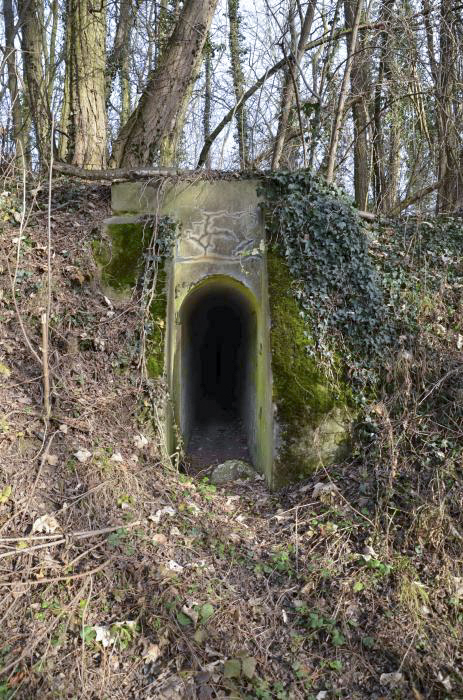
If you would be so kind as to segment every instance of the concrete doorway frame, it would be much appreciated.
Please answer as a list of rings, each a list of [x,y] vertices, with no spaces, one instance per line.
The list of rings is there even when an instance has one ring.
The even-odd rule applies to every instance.
[[[170,452],[174,453],[179,446],[175,444],[177,436],[188,444],[190,424],[189,388],[188,363],[187,359],[185,319],[192,304],[199,303],[202,295],[206,298],[210,294],[233,294],[247,310],[252,328],[252,347],[248,350],[251,364],[248,368],[249,382],[246,413],[246,431],[253,467],[270,481],[273,458],[273,430],[271,388],[271,366],[269,340],[269,322],[267,305],[260,303],[253,292],[246,284],[232,276],[224,274],[212,274],[202,279],[194,285],[179,299],[174,300],[177,313],[167,315],[170,320],[167,336],[168,381],[173,410],[168,418],[167,432]]]

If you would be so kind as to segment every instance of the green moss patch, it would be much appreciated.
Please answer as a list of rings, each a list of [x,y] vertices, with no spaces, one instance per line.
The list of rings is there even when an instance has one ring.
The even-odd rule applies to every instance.
[[[308,327],[301,315],[299,306],[292,287],[293,281],[286,263],[276,252],[268,252],[268,278],[271,321],[271,337],[273,388],[273,400],[277,410],[276,419],[278,426],[277,447],[277,460],[279,464],[275,471],[277,486],[298,478],[302,478],[319,466],[333,461],[346,443],[350,412],[347,405],[342,387],[336,392],[308,352],[308,346],[313,344]]]
[[[108,240],[95,241],[93,245],[94,256],[100,269],[102,285],[108,296],[125,298],[130,295],[143,271],[145,253],[152,235],[152,226],[146,222],[130,218],[116,217],[105,224],[105,230]],[[166,236],[160,236],[158,256],[155,290],[151,304],[147,332],[146,360],[148,375],[152,378],[162,377],[164,370],[164,354],[167,300],[166,291],[166,260],[171,246],[170,239]],[[150,270],[150,275],[154,274],[154,268]]]
[[[143,253],[149,241],[151,234],[151,229],[146,223],[137,221],[120,223],[106,223],[106,232],[110,240],[110,244],[100,241],[94,242],[94,256],[100,267],[103,285],[120,294],[128,291],[135,286],[143,261]]]
[[[148,376],[153,379],[161,377],[164,372],[164,358],[167,304],[167,298],[166,289],[167,277],[164,265],[158,269],[155,294],[150,307],[150,313],[151,323],[146,352],[146,360]]]

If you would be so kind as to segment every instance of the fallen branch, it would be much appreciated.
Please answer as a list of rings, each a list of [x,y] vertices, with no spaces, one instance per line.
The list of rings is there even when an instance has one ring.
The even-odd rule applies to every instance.
[[[54,161],[52,165],[53,171],[63,174],[88,180],[103,180],[114,181],[128,179],[135,180],[156,177],[161,177],[185,175],[192,174],[193,171],[181,170],[174,168],[142,168],[138,169],[124,168],[97,170],[89,170],[61,162]]]
[[[0,587],[6,587],[19,586],[32,585],[47,584],[56,582],[74,580],[95,574],[103,569],[111,562],[112,558],[110,558],[95,568],[79,573],[40,579],[35,580],[17,581],[0,583]]]
[[[138,520],[130,523],[122,524],[96,530],[90,530],[67,533],[61,533],[45,535],[29,535],[14,537],[4,537],[0,538],[0,546],[5,543],[10,543],[37,540],[51,540],[56,539],[59,541],[52,541],[43,546],[53,545],[60,544],[67,540],[74,538],[81,539],[114,532],[120,529],[129,529],[147,523],[143,520]],[[37,546],[34,547],[19,549],[6,553],[6,555],[11,554],[22,554],[40,547]],[[1,558],[5,555],[0,555]]]
[[[365,211],[357,210],[357,214],[363,219],[367,220],[372,221],[376,220],[377,216],[375,213]]]

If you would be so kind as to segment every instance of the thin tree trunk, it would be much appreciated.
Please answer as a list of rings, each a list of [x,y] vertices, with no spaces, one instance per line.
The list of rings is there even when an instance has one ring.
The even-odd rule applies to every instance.
[[[203,49],[215,9],[218,0],[186,0],[174,31],[159,61],[151,75],[137,107],[119,134],[113,148],[112,161],[115,167],[125,166],[146,165],[161,159],[162,163],[173,162],[189,97],[201,63]]]
[[[384,164],[387,168],[384,179],[384,186],[380,206],[380,210],[388,213],[393,211],[397,205],[399,194],[400,162],[400,151],[402,127],[402,112],[400,102],[397,98],[397,77],[398,69],[395,63],[394,39],[400,29],[397,25],[391,24],[394,19],[394,0],[387,5],[388,18],[390,22],[383,49],[384,49],[382,58],[384,75],[384,80],[387,86],[387,100],[390,105],[388,112],[389,132],[388,145],[388,152],[383,152]]]
[[[52,103],[54,85],[56,70],[56,50],[59,19],[59,7],[58,0],[52,0],[51,10],[52,16],[52,26],[50,35],[50,39],[49,62],[47,76],[47,94],[48,104]]]
[[[21,106],[18,88],[16,55],[14,45],[15,30],[14,25],[14,16],[12,0],[3,0],[3,9],[5,40],[5,47],[8,77],[8,86],[10,97],[11,107],[13,140],[15,144],[15,152],[16,158],[21,158],[21,154],[25,154],[25,147]]]
[[[68,56],[67,77],[70,92],[69,103],[70,122],[65,130],[69,133],[70,141],[68,151],[68,160],[77,166],[92,169],[104,168],[106,164],[106,121],[105,98],[105,60],[106,10],[103,2],[95,7],[87,0],[68,0],[67,23]]]
[[[71,28],[71,19],[68,17],[69,3],[66,8],[65,23],[65,39],[64,46],[65,70],[59,129],[58,157],[63,162],[68,160],[68,156],[70,143],[70,131],[72,127],[70,120],[71,104],[71,85],[73,81],[73,67],[71,51],[71,39],[72,35]]]
[[[231,61],[231,65],[235,99],[238,104],[244,93],[244,76],[241,61],[241,55],[242,53],[240,35],[239,0],[228,0],[229,36],[229,44]],[[242,104],[236,111],[236,120],[238,140],[240,165],[241,169],[247,168],[249,157],[249,131],[245,106]]]
[[[335,162],[337,151],[343,120],[345,103],[347,98],[349,81],[353,62],[354,54],[357,49],[357,42],[358,32],[363,5],[363,0],[358,0],[352,28],[351,41],[351,49],[348,56],[342,81],[340,94],[332,130],[330,144],[328,154],[328,160],[326,178],[327,182],[332,182],[334,177]]]
[[[368,141],[368,126],[370,119],[368,112],[368,99],[370,88],[370,80],[369,65],[371,57],[367,51],[365,34],[359,38],[357,51],[354,55],[351,73],[351,96],[353,101],[352,112],[354,127],[354,181],[355,201],[358,208],[366,211],[368,207],[368,198],[370,175],[370,151]],[[345,0],[345,10],[346,26],[353,27],[356,0]],[[346,36],[348,53],[352,53],[352,34]]]
[[[18,0],[18,7],[21,29],[21,42],[24,72],[25,87],[28,109],[34,128],[38,153],[41,162],[46,162],[48,153],[50,113],[48,98],[48,92],[42,62],[42,57],[44,53],[43,36],[41,16],[41,5],[39,0]]]
[[[458,40],[456,30],[458,15],[455,9],[453,0],[441,0],[440,11],[440,63],[438,73],[437,93],[439,122],[439,162],[438,179],[440,183],[438,194],[438,212],[452,211],[463,203],[463,148],[461,144],[460,125],[461,106],[457,100],[457,52]]]
[[[205,88],[204,101],[203,124],[203,135],[204,141],[207,141],[210,133],[211,119],[211,107],[212,89],[211,85],[212,57],[212,48],[210,38],[208,35],[204,49],[205,59],[204,57],[205,65]],[[211,169],[211,157],[210,152],[207,155],[206,164],[206,168]]]
[[[292,46],[290,61],[296,64],[295,72],[292,65],[288,65],[284,73],[280,112],[277,132],[272,159],[272,170],[277,170],[279,167],[284,147],[289,120],[290,111],[295,97],[295,85],[305,51],[305,47],[311,30],[316,6],[316,0],[309,0],[302,26],[297,46]],[[294,21],[290,16],[290,23]]]
[[[390,44],[391,26],[391,21],[395,0],[383,0],[381,5],[379,18],[383,26],[380,36],[380,44],[378,72],[375,86],[374,103],[374,114],[372,126],[373,136],[373,160],[375,208],[379,211],[384,210],[384,206],[387,188],[386,181],[383,104],[383,91],[388,59],[391,48]]]
[[[119,73],[120,97],[120,127],[124,126],[130,115],[130,79],[129,75],[130,69],[130,44],[135,15],[137,9],[139,4],[138,0],[134,8],[132,0],[120,0],[119,9],[119,14],[117,22],[113,45],[106,62],[106,106],[108,106],[114,81]]]

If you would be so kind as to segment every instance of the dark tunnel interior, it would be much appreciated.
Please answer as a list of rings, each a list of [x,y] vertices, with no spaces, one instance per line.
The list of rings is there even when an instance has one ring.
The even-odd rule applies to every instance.
[[[255,396],[255,315],[248,300],[235,289],[217,283],[206,285],[192,294],[184,310],[182,321],[182,354],[183,434],[187,457],[192,468],[223,462],[228,459],[243,459],[251,462],[250,444],[254,422]]]

